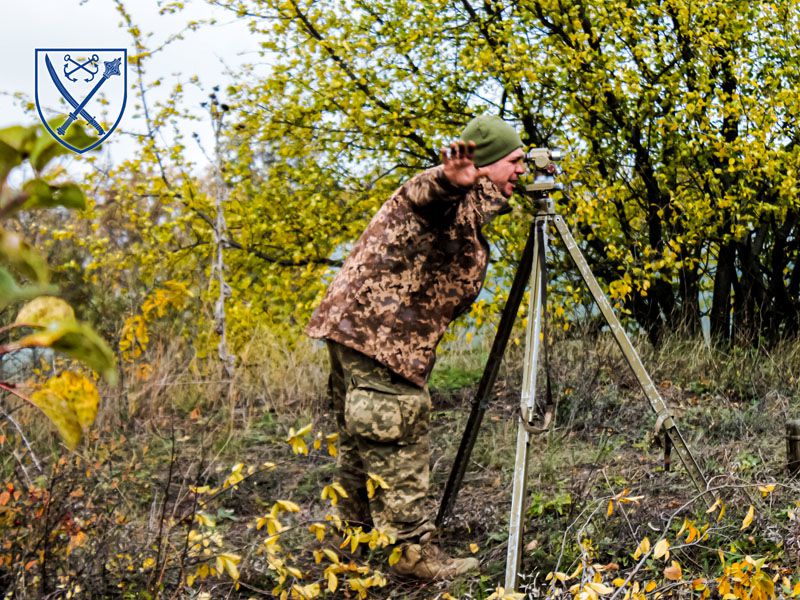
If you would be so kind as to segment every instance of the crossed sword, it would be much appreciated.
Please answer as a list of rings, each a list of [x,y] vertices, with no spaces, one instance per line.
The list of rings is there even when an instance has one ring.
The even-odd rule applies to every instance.
[[[104,73],[102,77],[84,99],[79,104],[74,98],[59,79],[51,62],[49,56],[45,55],[45,61],[47,69],[54,84],[64,98],[74,109],[68,116],[64,123],[57,129],[58,134],[63,136],[72,123],[80,116],[86,120],[88,124],[95,128],[100,136],[104,135],[104,130],[90,114],[86,111],[84,107],[110,76],[120,75],[120,68],[121,58],[117,58],[112,61],[104,61],[105,69]]]

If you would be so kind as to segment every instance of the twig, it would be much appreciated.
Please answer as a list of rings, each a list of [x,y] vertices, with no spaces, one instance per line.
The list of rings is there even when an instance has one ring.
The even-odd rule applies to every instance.
[[[24,443],[33,462],[40,474],[43,472],[40,464],[32,449],[30,444],[16,420],[1,407],[0,408],[0,413],[14,426]],[[5,383],[0,382],[0,388],[16,396],[33,404],[30,399],[19,393]],[[28,475],[23,466],[23,471],[28,479]],[[31,485],[30,479],[28,484]]]
[[[618,502],[618,507],[625,520],[630,532],[633,539],[635,540],[636,535],[632,525],[628,517],[623,504]],[[613,496],[615,495],[611,484],[606,474],[605,469],[602,469],[601,472],[606,482],[607,487]]]
[[[152,589],[154,595],[157,595],[157,589],[163,578],[166,564],[166,556],[165,554],[164,564],[161,564],[161,557],[164,544],[163,535],[163,530],[166,517],[166,508],[170,494],[173,472],[176,460],[175,441],[174,423],[171,419],[170,424],[170,432],[171,446],[169,466],[165,487],[157,537],[157,552],[155,564],[158,569],[158,575],[154,582]]]

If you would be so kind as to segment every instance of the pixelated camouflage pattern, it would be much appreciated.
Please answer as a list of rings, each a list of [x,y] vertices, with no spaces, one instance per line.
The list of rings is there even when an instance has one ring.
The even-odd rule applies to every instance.
[[[418,387],[404,380],[367,356],[333,342],[328,342],[331,365],[329,390],[339,433],[339,451],[337,457],[339,480],[349,497],[340,499],[338,507],[340,517],[352,524],[373,525],[402,541],[434,530],[428,498],[430,449],[429,430],[431,403],[427,389]],[[366,485],[369,473],[377,475],[388,485],[388,489],[378,488],[373,498],[368,499]]]
[[[448,324],[468,308],[481,291],[489,259],[489,247],[480,229],[495,216],[510,210],[506,199],[488,178],[480,178],[472,188],[461,188],[450,183],[440,166],[420,173],[398,189],[380,209],[357,242],[311,319],[306,331],[312,337],[332,340],[365,354],[417,385],[424,385],[434,365],[436,348]]]

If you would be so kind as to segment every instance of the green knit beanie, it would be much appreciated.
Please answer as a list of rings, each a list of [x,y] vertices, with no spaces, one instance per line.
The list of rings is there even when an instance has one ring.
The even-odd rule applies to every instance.
[[[513,127],[499,117],[491,115],[482,115],[472,119],[462,132],[461,139],[466,142],[473,141],[476,145],[473,163],[478,167],[486,166],[499,160],[523,145],[519,135]]]

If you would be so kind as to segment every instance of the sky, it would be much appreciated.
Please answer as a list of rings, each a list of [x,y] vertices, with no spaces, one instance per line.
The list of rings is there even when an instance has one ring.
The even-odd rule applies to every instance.
[[[0,88],[0,127],[38,122],[38,115],[26,112],[13,94],[21,93],[33,101],[35,88],[35,49],[40,48],[126,48],[133,54],[133,45],[112,0],[3,0],[0,10],[0,53],[2,68]],[[170,15],[158,15],[164,0],[127,0],[124,5],[143,33],[152,32],[150,47],[158,46],[169,36],[181,30],[192,20],[217,19],[217,25],[206,25],[196,32],[187,32],[184,40],[176,41],[152,59],[147,68],[147,78],[164,77],[164,84],[148,93],[152,100],[166,100],[174,83],[187,81],[191,75],[198,75],[201,87],[186,86],[185,106],[202,115],[201,105],[214,85],[230,83],[242,64],[258,63],[257,44],[247,29],[247,24],[221,8],[209,6],[204,0],[188,0],[184,11]],[[145,128],[134,117],[132,89],[135,79],[129,69],[128,78],[128,104],[117,128],[103,145],[104,156],[112,163],[129,157],[137,148],[132,138],[124,132],[141,132]],[[209,151],[212,147],[210,124],[206,121],[188,123],[187,127],[199,134],[201,142]],[[206,158],[188,135],[185,141],[189,158],[202,165]]]

